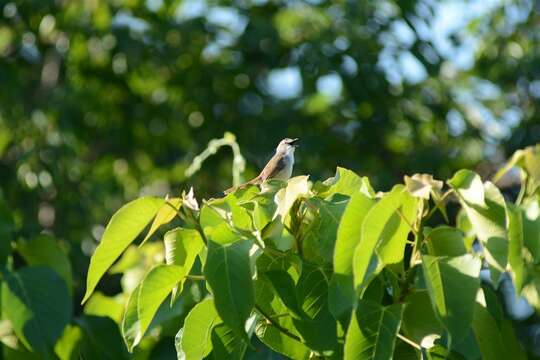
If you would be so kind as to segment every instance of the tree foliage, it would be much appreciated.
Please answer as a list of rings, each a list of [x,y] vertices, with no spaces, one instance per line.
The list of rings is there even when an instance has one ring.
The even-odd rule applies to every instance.
[[[197,201],[193,189],[174,198],[141,197],[122,206],[111,218],[90,263],[83,315],[75,315],[72,309],[72,277],[65,251],[45,235],[29,242],[23,242],[9,253],[2,274],[2,303],[4,355],[8,358],[26,357],[71,359],[79,357],[120,358],[168,358],[175,349],[179,359],[224,358],[241,359],[263,353],[299,359],[312,357],[357,359],[428,358],[442,357],[475,359],[486,358],[528,358],[526,349],[497,295],[507,272],[515,285],[515,292],[540,312],[537,270],[540,196],[538,169],[540,150],[540,145],[519,150],[491,181],[485,181],[472,170],[460,170],[444,183],[427,174],[415,174],[386,192],[375,191],[367,178],[340,167],[333,178],[312,183],[307,176],[296,176],[287,181],[269,180],[265,186],[242,188],[225,196]],[[494,182],[516,168],[521,174],[521,190],[515,201],[504,197]],[[122,293],[109,297],[96,290],[102,278],[121,273]],[[28,266],[13,268],[14,256],[21,256]],[[175,344],[163,342],[159,339],[175,336]],[[161,238],[160,228],[174,227]]]

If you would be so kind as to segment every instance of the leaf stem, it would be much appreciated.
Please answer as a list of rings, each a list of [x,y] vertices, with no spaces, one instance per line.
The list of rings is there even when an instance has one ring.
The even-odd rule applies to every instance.
[[[287,329],[283,327],[277,322],[260,307],[259,305],[255,304],[255,308],[268,322],[270,324],[280,331],[284,334],[293,339],[300,342],[303,342],[301,338],[296,335],[292,333]]]
[[[193,280],[204,281],[206,280],[204,276],[202,275],[186,275],[185,278],[188,279]]]
[[[397,336],[400,339],[411,346],[417,349],[417,350],[421,350],[421,346],[413,341],[409,339],[401,334],[398,333]]]

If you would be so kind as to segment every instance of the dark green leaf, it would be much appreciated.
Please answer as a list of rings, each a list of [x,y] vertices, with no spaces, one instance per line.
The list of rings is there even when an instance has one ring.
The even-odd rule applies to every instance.
[[[23,268],[14,272],[4,271],[2,287],[2,313],[11,323],[18,337],[27,348],[41,354],[46,358],[50,358],[55,343],[62,334],[65,326],[69,323],[72,312],[71,298],[64,280],[54,271],[47,267],[38,266]]]
[[[362,300],[358,303],[355,315],[351,320],[345,341],[345,359],[372,360],[379,360],[392,359],[396,339],[400,326],[403,309],[402,305],[393,305],[384,307],[374,302]]]
[[[252,245],[251,241],[240,241],[227,245],[222,245],[209,241],[207,258],[204,269],[204,273],[208,284],[212,290],[214,297],[215,306],[218,313],[225,323],[238,335],[246,336],[244,328],[246,319],[248,318],[254,305],[254,294],[249,259],[249,252]]]

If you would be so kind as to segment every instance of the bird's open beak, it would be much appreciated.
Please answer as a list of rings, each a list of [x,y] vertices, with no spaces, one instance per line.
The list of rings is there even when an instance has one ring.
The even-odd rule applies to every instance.
[[[290,141],[290,144],[296,147],[298,147],[298,144],[297,143],[299,139],[297,138],[293,139]]]

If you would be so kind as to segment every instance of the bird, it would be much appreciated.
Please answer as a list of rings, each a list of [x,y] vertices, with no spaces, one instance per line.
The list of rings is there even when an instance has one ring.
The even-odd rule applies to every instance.
[[[244,188],[250,185],[259,185],[269,179],[288,180],[291,176],[294,163],[294,153],[297,146],[296,142],[300,139],[296,138],[292,139],[290,138],[286,138],[281,140],[277,147],[274,155],[268,162],[258,176],[247,182],[238,186],[234,186],[224,191],[225,195],[236,190]]]

